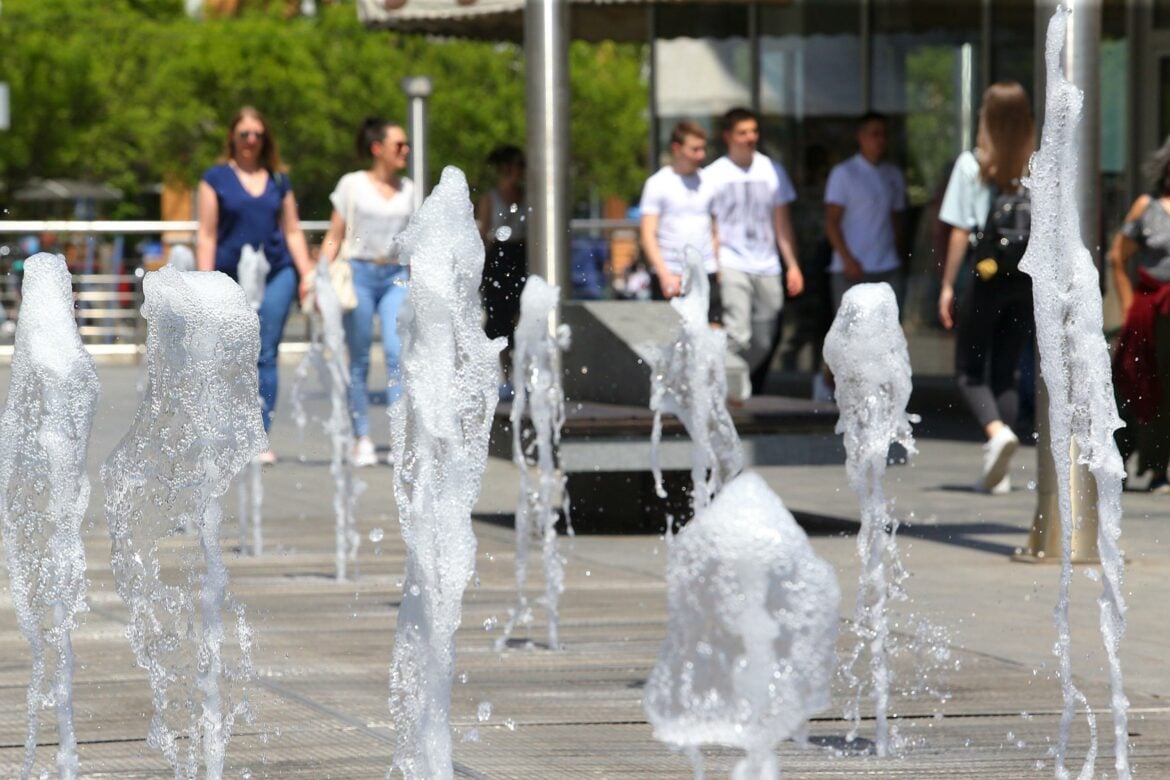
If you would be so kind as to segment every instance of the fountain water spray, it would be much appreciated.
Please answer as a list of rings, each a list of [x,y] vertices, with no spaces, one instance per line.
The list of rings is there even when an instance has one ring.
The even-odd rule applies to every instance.
[[[262,522],[263,502],[262,468],[258,459],[252,459],[237,483],[238,497],[239,546],[241,555],[248,549],[254,557],[261,555],[263,550]],[[242,249],[238,265],[237,276],[246,299],[253,310],[258,312],[263,301],[270,264],[267,260],[263,248],[253,248],[246,244]],[[247,542],[249,523],[251,527],[251,544]]]
[[[87,446],[100,388],[93,361],[82,345],[74,318],[71,277],[62,257],[41,252],[26,261],[22,290],[23,300],[16,332],[9,394],[0,424],[0,514],[14,606],[20,628],[32,649],[32,672],[27,697],[28,726],[21,777],[27,779],[33,771],[40,710],[51,708],[56,712],[58,730],[57,777],[75,779],[79,770],[72,704],[74,660],[70,636],[86,606],[86,560],[80,529],[91,491],[85,468]]]
[[[241,607],[227,596],[228,578],[219,539],[222,514],[218,501],[236,474],[268,445],[261,421],[256,364],[259,352],[259,324],[240,287],[223,273],[182,273],[166,267],[145,276],[143,313],[148,325],[146,352],[149,383],[130,429],[102,467],[116,587],[129,611],[128,636],[138,664],[148,671],[155,706],[147,743],[163,752],[178,778],[196,779],[201,762],[208,778],[222,778],[227,744],[237,717],[250,718],[244,687],[251,677],[251,632]],[[159,542],[189,525],[197,530],[197,540],[184,542],[179,573],[166,572],[158,555]],[[233,631],[237,650],[225,647]],[[225,623],[225,609],[233,618]]]
[[[495,643],[497,651],[505,648],[514,626],[531,624],[532,614],[525,593],[529,547],[534,527],[541,539],[545,592],[541,601],[548,612],[548,647],[558,649],[558,601],[564,589],[564,558],[559,554],[556,531],[557,507],[552,503],[559,490],[568,534],[573,535],[564,476],[556,472],[556,453],[565,416],[560,354],[570,346],[569,326],[563,324],[553,331],[559,300],[559,288],[550,286],[541,276],[529,275],[521,296],[520,317],[515,334],[512,377],[517,381],[510,416],[513,439],[513,459],[520,473],[520,495],[515,518],[517,602],[511,611],[502,635]],[[536,489],[530,483],[528,457],[534,449],[539,473]],[[528,448],[523,445],[523,424],[526,411],[532,424],[533,438]]]
[[[910,424],[917,419],[905,411],[912,387],[910,362],[893,289],[886,283],[856,285],[847,291],[824,343],[824,357],[836,380],[835,398],[841,413],[835,431],[843,434],[847,455],[846,469],[851,487],[860,495],[861,527],[856,541],[861,567],[853,626],[858,641],[843,672],[855,694],[845,714],[854,724],[849,741],[856,737],[860,716],[860,703],[866,688],[853,669],[868,648],[870,658],[870,692],[874,700],[876,728],[875,747],[878,756],[888,756],[897,736],[888,723],[890,677],[889,602],[906,598],[901,586],[905,575],[896,544],[897,519],[890,511],[882,487],[890,445],[895,442],[915,453]]]
[[[1077,196],[1078,164],[1076,137],[1084,94],[1064,78],[1060,58],[1070,12],[1060,6],[1049,23],[1046,44],[1046,103],[1041,145],[1031,160],[1031,236],[1020,269],[1032,276],[1035,317],[1041,374],[1050,398],[1049,422],[1061,522],[1062,556],[1058,603],[1055,609],[1060,677],[1064,704],[1055,756],[1057,778],[1070,777],[1065,765],[1070,727],[1079,703],[1085,707],[1091,734],[1090,748],[1079,777],[1092,778],[1097,751],[1096,718],[1072,680],[1069,595],[1072,573],[1071,553],[1073,531],[1080,518],[1073,515],[1070,481],[1073,451],[1094,477],[1098,499],[1098,544],[1103,576],[1103,591],[1099,599],[1100,627],[1109,664],[1115,747],[1115,766],[1119,778],[1129,778],[1127,722],[1128,701],[1124,693],[1118,648],[1125,629],[1125,603],[1122,588],[1124,561],[1119,549],[1122,481],[1126,473],[1114,439],[1114,431],[1122,425],[1115,402],[1096,266],[1081,237]]]
[[[670,300],[681,319],[678,335],[664,352],[652,376],[650,407],[654,414],[651,443],[651,465],[658,497],[666,498],[658,455],[661,438],[662,413],[674,414],[682,422],[692,441],[692,507],[696,513],[706,507],[722,485],[743,470],[743,461],[739,438],[726,404],[727,386],[725,369],[726,335],[723,330],[711,328],[708,321],[709,283],[701,256],[694,248],[687,246],[685,256],[683,294]],[[668,525],[667,536],[674,530]]]
[[[355,477],[352,455],[354,444],[352,421],[347,401],[349,380],[341,305],[331,284],[327,261],[323,259],[318,263],[315,287],[317,306],[321,314],[324,352],[322,356],[331,402],[331,414],[324,427],[332,442],[332,456],[330,471],[335,483],[334,499],[336,542],[335,571],[338,581],[357,576],[357,553],[360,542],[355,513],[356,498],[365,490],[365,484]],[[394,327],[395,323],[383,323],[383,327]]]
[[[390,706],[397,739],[390,774],[397,770],[410,780],[445,780],[454,776],[449,718],[455,655],[454,635],[460,623],[462,594],[474,570],[476,542],[470,515],[479,493],[500,379],[498,354],[506,341],[488,339],[481,328],[479,293],[485,251],[475,225],[467,182],[459,169],[447,167],[438,186],[412,218],[399,240],[403,255],[411,261],[411,287],[397,324],[402,340],[402,396],[390,409],[392,441],[396,462],[394,489],[406,554],[406,573],[390,674]]]
[[[717,744],[742,748],[748,754],[735,767],[731,776],[739,780],[766,780],[779,777],[779,763],[772,749],[780,739],[803,735],[807,718],[829,706],[830,683],[836,663],[835,646],[840,595],[832,567],[816,556],[806,536],[778,497],[757,473],[748,471],[731,480],[707,507],[680,531],[670,545],[666,576],[669,618],[666,637],[657,662],[646,683],[643,703],[655,737],[690,754],[697,778],[702,778],[700,744]]]

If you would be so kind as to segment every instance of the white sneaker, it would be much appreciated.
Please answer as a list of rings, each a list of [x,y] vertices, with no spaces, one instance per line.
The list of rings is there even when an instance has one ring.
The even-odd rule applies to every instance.
[[[378,462],[376,451],[372,441],[369,436],[362,436],[357,441],[354,447],[352,458],[354,467],[362,468],[374,465]]]
[[[1004,477],[1001,481],[994,486],[987,492],[991,495],[1006,495],[1011,493],[1012,486],[1010,475]],[[982,486],[981,484],[976,487],[978,491]]]
[[[994,493],[1007,476],[1011,459],[1019,446],[1019,440],[1012,430],[1005,426],[998,431],[983,447],[983,466],[979,483],[982,488],[982,492]]]

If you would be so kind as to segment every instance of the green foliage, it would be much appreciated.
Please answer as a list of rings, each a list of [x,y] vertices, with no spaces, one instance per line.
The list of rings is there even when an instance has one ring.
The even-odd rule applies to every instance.
[[[352,4],[321,5],[318,19],[283,18],[284,2],[250,2],[238,18],[194,21],[182,14],[182,0],[5,0],[0,23],[0,80],[10,82],[13,124],[0,145],[0,177],[10,192],[32,176],[99,179],[124,189],[127,198],[109,214],[116,217],[148,216],[144,192],[164,179],[192,183],[221,153],[228,120],[241,105],[254,105],[265,114],[291,173],[305,219],[328,217],[328,196],[341,173],[362,166],[353,147],[356,128],[365,115],[404,120],[406,103],[399,84],[404,75],[429,74],[435,87],[429,109],[430,171],[436,181],[443,164],[463,167],[474,186],[491,186],[485,157],[499,143],[525,144],[523,51],[516,45],[434,40],[365,30],[358,24]],[[634,196],[645,174],[647,92],[643,47],[574,43],[571,50],[574,199],[596,194]]]

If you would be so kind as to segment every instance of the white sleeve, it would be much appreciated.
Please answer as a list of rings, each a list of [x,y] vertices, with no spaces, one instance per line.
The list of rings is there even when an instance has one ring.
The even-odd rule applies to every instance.
[[[331,203],[333,207],[344,220],[348,213],[350,192],[351,174],[345,174],[338,182],[334,190],[329,197]]]
[[[773,206],[780,206],[785,205],[796,200],[796,191],[783,166],[778,163],[774,163],[774,166],[778,180]]]
[[[891,180],[893,188],[893,197],[892,199],[894,211],[904,211],[907,207],[907,197],[905,179],[900,169],[895,166],[891,165]]]
[[[659,215],[662,211],[663,201],[661,188],[656,186],[657,183],[654,176],[646,180],[639,203],[640,213],[644,215]]]
[[[829,204],[838,205],[844,207],[847,205],[847,195],[848,187],[846,181],[847,177],[841,165],[836,165],[830,172],[826,185],[824,199],[824,203]]]
[[[938,215],[940,221],[963,230],[974,230],[980,224],[980,215],[976,214],[976,201],[978,192],[978,164],[970,152],[963,152],[954,165]],[[971,170],[974,165],[974,176]]]

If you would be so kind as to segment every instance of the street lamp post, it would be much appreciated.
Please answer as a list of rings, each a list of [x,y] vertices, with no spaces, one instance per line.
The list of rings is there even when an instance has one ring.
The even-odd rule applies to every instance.
[[[428,151],[427,120],[427,102],[433,90],[432,80],[426,76],[413,76],[402,79],[401,86],[409,100],[407,130],[408,135],[411,140],[410,165],[410,176],[414,183],[414,204],[416,211],[428,192],[428,175],[426,162]]]
[[[569,143],[568,120],[568,4],[562,0],[527,0],[525,7],[525,48],[528,90],[527,121],[528,172],[527,177],[527,238],[528,266],[531,272],[541,275],[550,285],[559,286],[563,298],[571,287],[568,272],[568,155]]]

